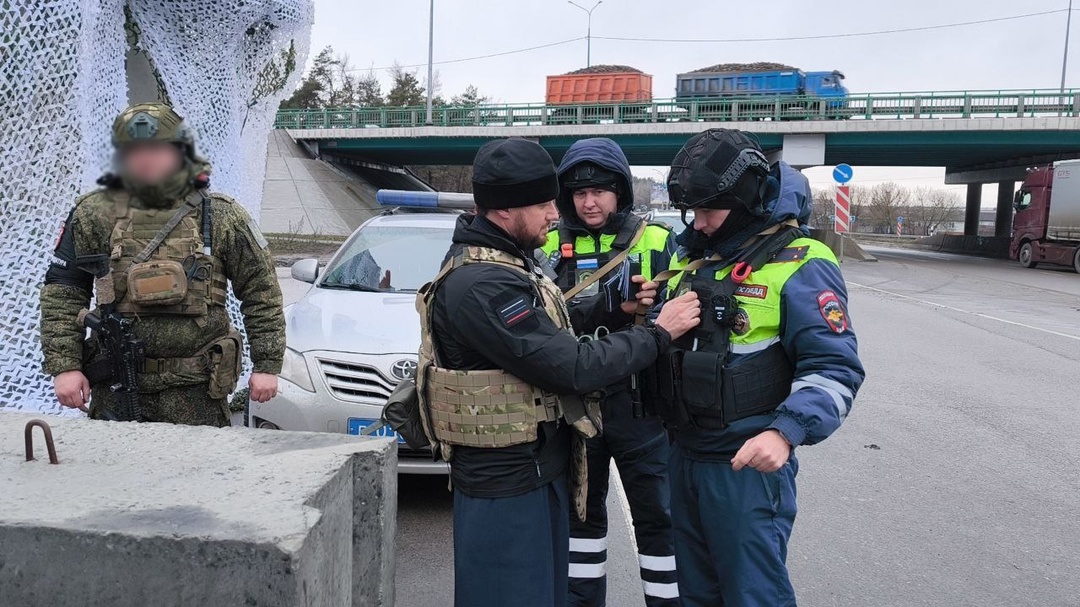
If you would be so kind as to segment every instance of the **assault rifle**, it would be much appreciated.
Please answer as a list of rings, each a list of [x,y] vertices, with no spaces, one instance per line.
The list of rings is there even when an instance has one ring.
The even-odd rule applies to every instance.
[[[81,315],[83,324],[96,335],[106,355],[107,377],[117,405],[116,415],[107,412],[106,417],[110,421],[145,421],[138,397],[138,375],[142,368],[145,352],[144,342],[136,336],[132,319],[123,317],[115,311],[114,297],[107,256],[95,255],[79,259],[78,266],[95,276],[100,314],[88,312]]]

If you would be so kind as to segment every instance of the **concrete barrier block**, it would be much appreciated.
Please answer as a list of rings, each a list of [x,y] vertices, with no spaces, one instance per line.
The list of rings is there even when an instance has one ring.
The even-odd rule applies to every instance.
[[[24,462],[23,429],[31,415],[0,413],[0,605],[24,607],[80,605],[140,606],[235,605],[270,607],[392,605],[396,498],[396,447],[389,439],[365,439],[333,434],[180,427],[162,424],[109,423],[78,419],[50,418],[60,465],[49,465],[40,433],[35,434],[38,460]]]

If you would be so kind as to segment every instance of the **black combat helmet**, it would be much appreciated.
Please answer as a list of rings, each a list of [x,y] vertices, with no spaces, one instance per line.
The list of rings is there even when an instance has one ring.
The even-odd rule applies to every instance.
[[[673,161],[667,181],[670,202],[677,209],[685,211],[697,208],[720,209],[745,209],[756,215],[761,213],[762,200],[770,165],[755,137],[739,130],[710,129],[693,137],[686,142]]]

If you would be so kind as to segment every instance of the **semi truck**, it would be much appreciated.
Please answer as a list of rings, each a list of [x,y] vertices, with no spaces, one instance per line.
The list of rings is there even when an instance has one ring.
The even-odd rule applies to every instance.
[[[548,105],[565,104],[613,103],[626,102],[648,102],[652,100],[652,75],[631,71],[579,73],[547,77],[547,90],[546,101]]]
[[[1030,170],[1014,199],[1013,234],[1009,252],[1024,268],[1033,268],[1040,263],[1045,263],[1071,266],[1080,273],[1080,160],[1072,160]]]

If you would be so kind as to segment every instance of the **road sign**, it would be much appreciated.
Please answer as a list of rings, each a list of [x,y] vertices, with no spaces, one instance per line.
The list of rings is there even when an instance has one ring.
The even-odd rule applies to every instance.
[[[904,222],[904,218],[902,216],[898,216],[897,219],[897,223],[901,224]]]
[[[850,217],[850,187],[842,185],[837,187],[837,192],[835,210],[835,233],[842,233],[849,231]]]
[[[839,184],[846,184],[853,178],[853,171],[852,167],[846,164],[838,164],[833,171],[833,179]]]

